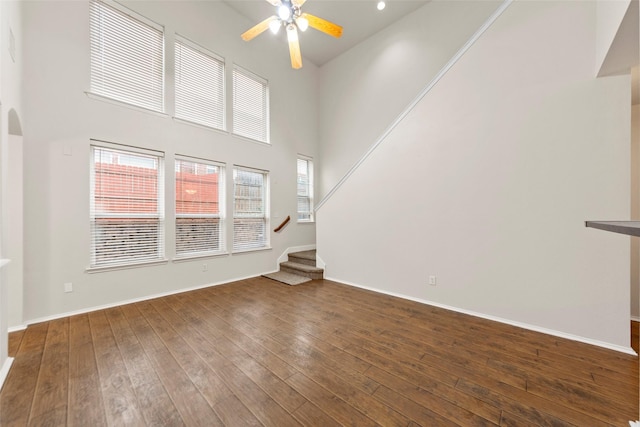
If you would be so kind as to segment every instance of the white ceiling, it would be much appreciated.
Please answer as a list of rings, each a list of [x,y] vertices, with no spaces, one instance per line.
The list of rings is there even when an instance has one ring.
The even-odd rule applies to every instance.
[[[344,30],[341,38],[337,39],[310,28],[305,32],[299,34],[303,62],[307,59],[319,67],[382,29],[427,3],[430,0],[387,0],[385,9],[379,12],[376,7],[378,0],[309,0],[302,6],[302,11],[312,14],[342,26]],[[222,0],[227,4],[241,14],[248,18],[250,22],[257,23],[275,14],[275,7],[265,0]],[[288,52],[285,32],[281,31],[275,37],[270,31],[266,31],[258,38],[281,38],[283,52]],[[256,49],[266,46],[256,38],[250,42],[256,44]]]

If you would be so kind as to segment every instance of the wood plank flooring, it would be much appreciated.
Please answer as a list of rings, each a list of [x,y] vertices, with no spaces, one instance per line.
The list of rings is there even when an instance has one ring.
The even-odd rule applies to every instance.
[[[628,426],[628,421],[638,419],[638,358],[331,282],[319,280],[292,287],[264,278],[256,278],[34,325],[23,331],[10,334],[10,353],[16,359],[0,395],[0,426],[302,426],[491,426]],[[638,346],[638,323],[633,326],[635,350]]]

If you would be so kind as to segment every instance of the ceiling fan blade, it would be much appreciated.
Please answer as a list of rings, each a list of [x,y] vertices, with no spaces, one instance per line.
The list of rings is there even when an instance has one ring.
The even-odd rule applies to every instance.
[[[300,7],[307,1],[305,0],[292,0],[292,3],[297,6]]]
[[[278,18],[275,16],[271,16],[251,28],[241,35],[242,39],[246,41],[249,41],[256,37],[269,28],[269,24]]]
[[[302,16],[308,20],[309,26],[315,29],[337,38],[341,37],[343,30],[344,29],[340,26],[323,19],[307,13],[302,13],[301,17]]]
[[[299,42],[297,30],[294,25],[289,25],[287,28],[287,36],[289,44],[289,48],[292,68],[297,69],[302,68],[302,61]]]

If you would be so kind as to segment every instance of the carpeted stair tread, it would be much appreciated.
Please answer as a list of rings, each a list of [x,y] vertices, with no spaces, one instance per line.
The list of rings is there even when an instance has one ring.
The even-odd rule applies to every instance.
[[[290,273],[296,274],[307,277],[314,280],[323,278],[324,270],[315,266],[294,262],[290,261],[280,263],[280,270]]]
[[[279,266],[284,267],[291,269],[298,270],[303,272],[314,273],[322,273],[324,269],[318,267],[291,261],[285,261],[287,262],[282,262]]]
[[[306,251],[296,252],[288,254],[288,260],[294,262],[314,266],[316,265],[316,252],[317,251],[313,250]]]
[[[262,276],[288,285],[297,285],[311,281],[312,279],[302,276],[282,271],[277,272],[263,275]]]

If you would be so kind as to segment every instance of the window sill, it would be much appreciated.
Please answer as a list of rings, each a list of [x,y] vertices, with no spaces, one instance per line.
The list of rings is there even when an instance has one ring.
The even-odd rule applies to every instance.
[[[244,136],[242,135],[236,134],[232,132],[232,136],[244,141],[249,142],[263,146],[270,147],[271,147],[271,143],[267,141],[263,141]]]
[[[238,255],[256,252],[265,251],[271,251],[272,249],[270,246],[269,247],[255,248],[250,249],[236,250],[232,251],[232,255]]]
[[[206,254],[177,256],[172,259],[172,263],[179,263],[208,258],[216,258],[225,257],[231,255],[227,252],[220,253],[216,253],[212,254],[213,253]]]
[[[173,118],[172,116],[173,121],[177,123],[195,127],[210,131],[214,131],[224,135],[228,135],[230,133],[225,129],[221,129],[211,126],[204,124],[198,123],[185,119],[179,118],[174,116]]]
[[[127,264],[110,265],[106,266],[86,267],[85,272],[90,274],[121,270],[159,265],[163,265],[168,263],[168,259],[160,259],[162,260],[157,260],[142,262]]]
[[[111,104],[116,105],[134,110],[145,113],[155,115],[159,117],[167,118],[170,116],[164,112],[151,109],[122,101],[87,91],[85,93],[88,98]]]
[[[315,224],[315,220],[299,220],[298,219],[297,224],[303,225],[308,224]]]

